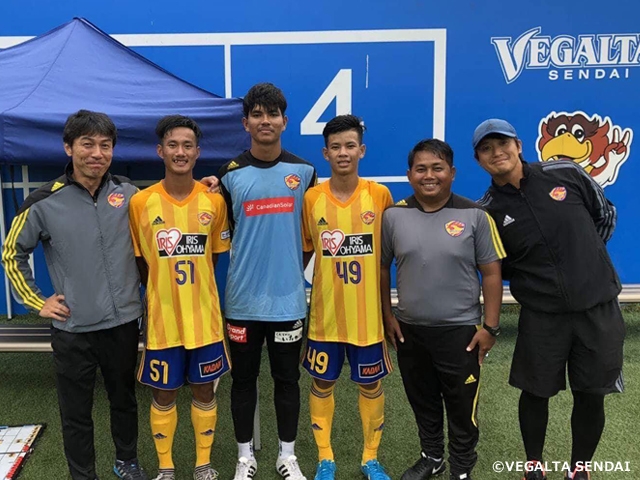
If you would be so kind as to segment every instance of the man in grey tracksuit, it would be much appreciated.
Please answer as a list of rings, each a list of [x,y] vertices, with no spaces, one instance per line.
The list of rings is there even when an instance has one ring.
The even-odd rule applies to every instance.
[[[108,174],[116,141],[116,127],[106,114],[81,110],[67,119],[63,136],[64,148],[71,160],[62,176],[46,184],[31,194],[18,211],[4,245],[2,260],[17,299],[43,317],[52,320],[52,344],[65,453],[73,480],[96,480],[92,413],[93,393],[97,367],[101,369],[110,403],[112,436],[116,449],[115,474],[124,479],[147,479],[137,460],[137,410],[134,374],[137,357],[138,335],[138,320],[142,314],[138,276],[128,224],[128,203],[136,188],[128,179]],[[55,293],[47,299],[36,284],[27,259],[40,241],[43,245],[47,264]]]

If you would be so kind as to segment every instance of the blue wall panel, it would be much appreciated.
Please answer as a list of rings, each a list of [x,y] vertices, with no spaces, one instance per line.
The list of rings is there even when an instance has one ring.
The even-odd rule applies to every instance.
[[[640,29],[637,22],[640,6],[630,0],[616,1],[614,12],[597,0],[585,0],[578,9],[571,3],[548,0],[524,2],[455,0],[448,2],[397,0],[299,2],[295,0],[226,2],[196,0],[179,6],[167,0],[92,2],[77,1],[7,0],[0,3],[0,45],[9,36],[36,36],[77,16],[84,16],[109,34],[173,34],[178,33],[237,34],[227,39],[231,71],[226,73],[224,39],[212,35],[201,46],[194,40],[177,41],[175,37],[135,37],[133,49],[180,77],[222,96],[229,92],[241,97],[253,83],[270,80],[285,90],[289,103],[289,124],[284,136],[285,147],[315,163],[321,176],[329,176],[328,165],[321,156],[322,136],[301,134],[303,120],[340,71],[349,71],[350,81],[316,118],[323,123],[346,107],[340,105],[349,96],[349,110],[365,119],[368,151],[360,169],[363,175],[377,177],[404,177],[407,151],[419,140],[440,131],[453,147],[458,171],[453,189],[474,199],[482,195],[490,180],[474,161],[469,140],[476,125],[487,117],[505,117],[513,123],[524,143],[524,157],[533,162],[540,158],[538,145],[544,120],[554,112],[563,112],[608,125],[607,145],[598,147],[587,163],[618,165],[615,180],[604,174],[597,179],[606,186],[606,195],[618,206],[619,224],[609,249],[624,283],[640,283],[640,259],[635,248],[640,232],[640,217],[636,184],[640,174],[634,134],[639,128]],[[398,29],[406,41],[360,41],[379,29]],[[287,41],[287,34],[272,37],[267,32],[302,32],[319,31],[317,43]],[[128,168],[124,173],[136,179],[158,179],[163,172],[160,163],[157,168]],[[437,69],[437,42],[423,40],[425,35],[444,39],[446,67]],[[444,122],[433,121],[438,112],[436,76],[443,79]],[[388,183],[395,198],[401,198],[411,191],[405,182]],[[29,172],[31,181],[45,181],[59,174],[53,170]],[[12,217],[11,194],[4,190],[6,216]],[[629,133],[625,143],[612,137],[615,129]],[[363,30],[360,40],[336,31]],[[41,255],[36,254],[36,268],[40,276],[45,270]],[[7,172],[3,169],[3,182],[7,182]],[[198,175],[213,173],[199,169]]]

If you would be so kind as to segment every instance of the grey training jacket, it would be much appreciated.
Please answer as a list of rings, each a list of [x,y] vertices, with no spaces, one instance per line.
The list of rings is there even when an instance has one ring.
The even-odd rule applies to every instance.
[[[29,254],[42,242],[49,273],[55,292],[63,295],[72,315],[65,322],[52,320],[54,328],[70,332],[79,333],[107,329],[132,321],[142,315],[139,287],[140,280],[135,260],[129,227],[128,214],[129,199],[138,190],[127,178],[106,174],[94,197],[81,185],[72,179],[72,165],[68,164],[64,175],[34,191],[24,202],[13,221],[3,249],[2,261],[13,288],[15,297],[26,306],[38,312],[42,309],[46,298],[36,284],[28,262]]]

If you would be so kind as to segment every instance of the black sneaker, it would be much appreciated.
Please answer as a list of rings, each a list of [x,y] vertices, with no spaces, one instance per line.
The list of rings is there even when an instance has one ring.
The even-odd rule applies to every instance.
[[[545,472],[541,462],[531,461],[526,462],[526,473],[522,480],[547,480],[546,472]]]
[[[413,466],[406,470],[400,480],[425,480],[445,472],[446,466],[444,459],[436,460],[428,456],[423,452],[421,452],[421,457]]]
[[[458,474],[450,473],[450,480],[472,480],[472,478],[470,475],[470,473],[464,473]]]
[[[591,480],[591,477],[589,472],[580,470],[579,472],[577,469],[573,472],[573,476],[572,479],[575,480]],[[565,480],[569,478],[568,473],[569,472],[565,472]]]
[[[122,480],[148,480],[147,475],[139,464],[137,458],[125,461],[120,460],[116,460],[115,464],[113,468],[114,473]]]

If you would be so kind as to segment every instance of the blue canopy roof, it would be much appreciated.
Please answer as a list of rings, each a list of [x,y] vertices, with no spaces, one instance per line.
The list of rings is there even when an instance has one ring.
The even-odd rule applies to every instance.
[[[85,19],[77,18],[34,39],[0,51],[0,163],[38,165],[66,163],[68,159],[62,147],[63,126],[68,116],[81,108],[107,113],[118,127],[118,141],[114,153],[114,162],[157,162],[155,125],[162,116],[169,114],[184,114],[196,120],[203,131],[200,162],[222,164],[249,147],[249,138],[242,126],[242,101],[238,99],[224,99],[182,80],[114,40]]]

